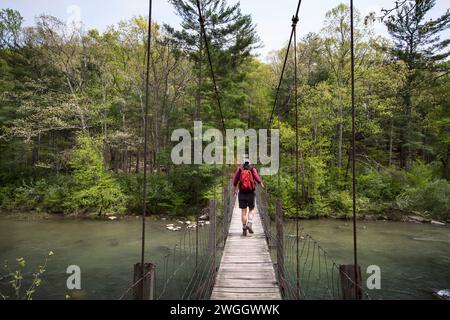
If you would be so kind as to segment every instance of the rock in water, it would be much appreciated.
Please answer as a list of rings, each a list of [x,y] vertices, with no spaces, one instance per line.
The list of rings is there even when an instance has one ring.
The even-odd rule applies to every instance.
[[[181,227],[175,227],[174,224],[168,224],[166,227],[167,230],[172,231],[179,231],[183,228]]]
[[[88,295],[86,290],[74,290],[65,295],[66,300],[86,300]]]
[[[445,223],[433,220],[432,219],[431,224],[442,226],[443,226],[447,225]]]
[[[411,215],[407,217],[411,222],[417,222],[424,223],[429,222],[429,220],[423,217],[415,215]]]
[[[107,218],[110,219],[108,220],[114,221],[118,219],[118,218],[114,216],[111,216]]]
[[[450,290],[448,289],[442,289],[444,290],[440,290],[434,293],[438,298],[445,300],[450,300]]]

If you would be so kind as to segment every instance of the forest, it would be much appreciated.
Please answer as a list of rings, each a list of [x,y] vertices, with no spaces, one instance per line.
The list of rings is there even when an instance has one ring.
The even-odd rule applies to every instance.
[[[33,27],[24,27],[21,12],[3,8],[0,12],[0,205],[2,213],[26,213],[41,212],[74,216],[134,215],[141,213],[144,149],[145,70],[148,18],[140,15],[111,26],[104,32],[86,30],[45,14],[37,16]],[[356,151],[358,215],[362,218],[399,219],[412,214],[442,221],[450,221],[450,113],[449,40],[444,33],[450,27],[450,9],[433,20],[429,15],[436,0],[415,0],[393,9],[364,16],[357,12],[355,32],[357,138]],[[281,129],[281,169],[279,175],[263,177],[270,192],[282,200],[287,209],[299,204],[301,217],[349,217],[352,210],[351,139],[350,44],[349,6],[342,4],[327,12],[320,32],[307,34],[297,43],[298,75],[298,122],[301,195],[296,199],[295,178],[294,56],[291,50],[274,120],[269,122],[275,99],[275,87],[280,74],[287,48],[281,48],[264,61],[253,53],[262,43],[251,16],[242,12],[239,3],[230,4],[225,0],[202,0],[202,8],[227,128],[255,129],[266,128]],[[153,215],[186,216],[199,214],[222,183],[221,166],[203,165],[174,165],[169,157],[175,144],[171,139],[172,131],[179,128],[193,129],[193,122],[202,120],[204,129],[220,127],[213,85],[194,0],[171,0],[175,13],[183,20],[180,28],[153,21],[150,84],[148,212]],[[374,30],[374,22],[380,20],[388,27],[389,38],[378,36]]]

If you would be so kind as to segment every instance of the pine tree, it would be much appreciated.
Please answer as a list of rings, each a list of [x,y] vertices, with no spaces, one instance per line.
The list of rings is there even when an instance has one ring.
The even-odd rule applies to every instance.
[[[255,27],[252,22],[251,16],[242,14],[239,2],[228,7],[226,0],[201,0],[200,4],[203,16],[205,20],[205,26],[210,46],[211,53],[213,57],[214,68],[219,78],[224,78],[228,75],[236,71],[237,67],[251,54],[251,50],[256,47],[259,41]],[[165,28],[173,38],[184,50],[188,52],[195,65],[195,69],[197,77],[197,82],[196,105],[194,115],[194,119],[200,119],[200,110],[205,77],[209,75],[209,71],[206,67],[207,60],[199,20],[197,4],[197,0],[170,0],[175,9],[177,14],[182,18],[182,30],[177,30],[165,24]]]
[[[395,46],[392,51],[395,58],[404,62],[409,70],[409,74],[404,88],[402,94],[402,98],[404,107],[403,114],[399,119],[400,133],[400,143],[399,147],[400,155],[400,165],[404,168],[409,169],[413,150],[413,145],[418,143],[420,136],[414,132],[412,125],[413,109],[412,88],[416,86],[419,79],[420,72],[424,70],[435,70],[437,63],[447,58],[450,54],[447,48],[450,43],[449,39],[442,40],[439,35],[443,31],[449,27],[450,21],[450,10],[435,20],[425,18],[429,12],[436,4],[436,0],[417,0],[413,2],[408,3],[397,9],[396,14],[390,16],[386,22],[390,35],[393,37]]]

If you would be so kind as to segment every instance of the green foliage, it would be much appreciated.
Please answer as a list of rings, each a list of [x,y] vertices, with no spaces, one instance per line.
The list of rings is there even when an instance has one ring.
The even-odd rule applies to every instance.
[[[96,139],[81,134],[77,139],[77,147],[73,153],[70,161],[70,165],[73,170],[73,177],[74,185],[72,194],[68,199],[67,204],[68,208],[75,210],[81,210],[82,212],[93,213],[106,215],[121,214],[125,212],[126,198],[116,180],[106,170],[104,166],[102,154],[100,150],[99,143]]]
[[[34,181],[22,181],[18,186],[10,185],[0,188],[0,207],[5,209],[26,210],[32,210],[45,211],[51,213],[63,213],[65,210],[65,206],[64,202],[66,198],[70,193],[71,177],[60,175]]]
[[[409,208],[421,211],[422,212],[429,213],[433,218],[447,220],[450,218],[450,184],[447,180],[438,180],[426,183],[423,187],[409,189],[406,193],[408,200]]]
[[[332,190],[334,191],[329,192],[327,199],[325,200],[327,204],[328,207],[333,209],[334,213],[341,214],[349,215],[352,211],[352,196],[350,192],[346,191],[336,191]]]
[[[156,176],[155,175],[150,177],[149,182],[149,192],[147,201],[147,205],[150,213],[155,214],[169,213],[170,214],[182,214],[183,202],[183,198],[179,194],[175,192],[174,187],[170,181],[167,178]]]
[[[19,37],[23,19],[19,12],[11,9],[0,9],[0,49],[5,48],[17,48],[19,44]]]
[[[173,215],[182,214],[183,203],[183,199],[180,194],[175,191],[173,185],[165,175],[151,175],[148,179],[147,213],[152,214],[162,214]],[[122,174],[122,175],[117,176],[117,180],[120,184],[122,190],[127,196],[127,212],[138,213],[142,212],[142,207],[143,203],[142,199],[143,193],[143,175],[141,174],[131,176]]]
[[[26,262],[25,258],[20,258],[16,259],[16,265],[15,269],[11,269],[8,261],[5,261],[3,268],[6,274],[0,275],[0,281],[4,280],[8,281],[9,287],[11,293],[0,293],[0,297],[4,300],[12,299],[17,300],[33,300],[33,296],[35,293],[38,287],[40,287],[42,283],[42,277],[46,270],[49,258],[55,254],[51,251],[50,251],[45,259],[44,263],[38,267],[36,271],[32,273],[32,278],[27,280],[25,274]],[[25,286],[25,282],[30,283]]]
[[[371,201],[373,207],[380,206],[382,209],[386,207],[397,208],[408,211],[418,211],[425,214],[427,213],[436,218],[448,219],[449,207],[448,195],[450,191],[448,181],[439,179],[439,169],[434,163],[427,165],[420,161],[416,161],[412,167],[411,171],[406,171],[393,168],[380,169],[380,170],[367,169],[365,173],[358,176],[358,187],[360,191],[360,196],[365,197]]]
[[[107,214],[140,213],[142,208],[143,124],[145,89],[142,79],[142,63],[145,59],[147,23],[145,17],[136,17],[111,27],[103,33],[94,29],[84,34],[67,27],[63,21],[48,15],[38,16],[35,26],[25,29],[21,28],[22,19],[18,11],[0,10],[0,205],[2,209],[39,210],[55,213]],[[426,16],[435,1],[420,1],[417,11],[400,9],[386,21],[395,44],[374,34],[372,25],[355,13],[355,43],[356,73],[358,213],[395,208],[425,212],[437,217],[447,216],[447,191],[444,179],[450,180],[449,100],[448,42],[438,35],[448,26],[448,12],[430,22]],[[322,31],[299,39],[298,124],[294,121],[293,94],[294,82],[293,49],[287,63],[272,127],[281,130],[281,164],[280,187],[277,176],[264,178],[273,196],[280,198],[290,215],[297,202],[302,216],[348,216],[351,212],[351,140],[349,23],[349,6],[341,4],[327,13]],[[151,87],[150,140],[148,155],[148,211],[153,214],[194,214],[207,205],[208,198],[219,197],[223,169],[213,166],[172,166],[170,158],[171,146],[170,135],[174,128],[192,128],[192,119],[202,119],[205,128],[219,128],[218,114],[203,44],[200,38],[196,4],[194,0],[171,1],[183,21],[180,30],[155,24],[153,30]],[[251,17],[242,13],[239,4],[229,4],[224,0],[209,0],[204,3],[213,67],[216,72],[227,128],[266,128],[272,113],[274,94],[273,86],[279,78],[286,48],[282,48],[265,63],[250,55],[251,49],[259,42]],[[296,198],[295,155],[297,137],[299,141],[300,197]],[[410,29],[414,42],[407,43]]]

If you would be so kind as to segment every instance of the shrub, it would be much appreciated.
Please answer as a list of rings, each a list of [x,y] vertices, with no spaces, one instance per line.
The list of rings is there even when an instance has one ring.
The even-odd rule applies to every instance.
[[[8,185],[0,188],[0,208],[5,209],[14,209],[15,207],[14,195],[16,187],[13,185]]]
[[[415,161],[410,171],[406,173],[409,188],[410,187],[417,188],[426,186],[429,182],[433,180],[434,176],[433,172],[433,168],[430,166],[421,161]]]
[[[105,170],[102,153],[101,153],[98,141],[91,137],[81,135],[77,137],[77,147],[72,156],[70,161],[70,165],[73,170],[73,174],[74,186],[72,194],[68,199],[66,204],[69,208],[77,211],[79,210],[83,212],[110,215],[124,213],[126,208],[126,197],[123,193],[118,182]]]
[[[0,189],[0,206],[5,209],[28,210],[44,210],[51,213],[63,213],[65,208],[64,206],[65,200],[70,191],[70,176],[59,175],[40,179],[36,181],[31,180],[27,181],[22,181],[20,185],[12,185],[6,186]]]
[[[42,196],[37,189],[33,182],[24,182],[14,190],[12,198],[12,204],[14,209],[25,210],[31,210],[36,209],[41,202]]]
[[[318,157],[310,157],[305,160],[305,184],[309,197],[314,198],[320,198],[321,191],[323,191],[326,175],[326,169],[325,171],[326,166],[324,162]]]
[[[334,212],[349,215],[352,210],[352,205],[353,203],[352,198],[349,192],[347,191],[331,191],[326,201],[329,208]]]
[[[121,189],[127,198],[126,208],[128,212],[136,213],[140,213],[142,210],[142,196],[143,174],[130,175],[126,174],[121,174],[116,176],[116,178],[119,184]]]
[[[70,176],[62,175],[50,178],[46,187],[45,191],[42,192],[42,196],[41,205],[44,210],[51,213],[63,213],[66,209],[65,203],[67,198],[70,196],[70,192],[72,180]]]
[[[430,213],[432,217],[439,219],[450,219],[450,183],[445,180],[438,180],[427,183],[424,187],[411,189],[405,194],[409,201],[407,203],[414,209]]]
[[[148,190],[149,190],[147,201],[147,205],[150,213],[155,214],[167,213],[170,214],[175,214],[179,213],[182,207],[183,201],[179,194],[174,191],[173,186],[165,177],[159,176],[151,176],[149,180]]]

